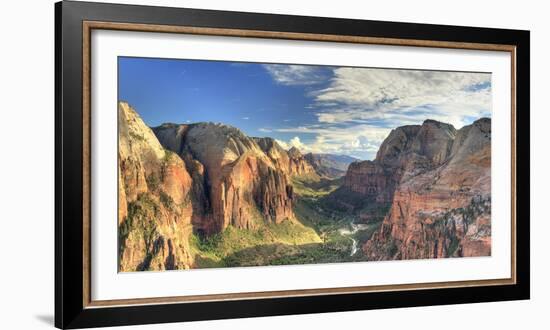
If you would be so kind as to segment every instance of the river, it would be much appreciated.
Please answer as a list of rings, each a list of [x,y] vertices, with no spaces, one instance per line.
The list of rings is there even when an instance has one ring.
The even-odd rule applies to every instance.
[[[337,231],[343,236],[350,236],[349,238],[352,240],[352,245],[350,253],[350,256],[353,256],[358,250],[358,243],[356,239],[352,237],[351,236],[360,230],[364,230],[368,228],[368,224],[361,224],[351,223],[350,225],[351,227],[351,231],[349,227],[341,228]]]

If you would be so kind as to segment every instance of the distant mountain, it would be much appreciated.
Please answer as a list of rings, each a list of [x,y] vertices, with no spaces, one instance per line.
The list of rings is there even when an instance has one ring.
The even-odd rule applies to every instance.
[[[313,153],[309,153],[304,156],[307,161],[312,165],[319,175],[324,176],[328,178],[336,178],[344,176],[350,164],[355,161],[358,161],[358,159],[350,156],[345,155],[325,154]]]

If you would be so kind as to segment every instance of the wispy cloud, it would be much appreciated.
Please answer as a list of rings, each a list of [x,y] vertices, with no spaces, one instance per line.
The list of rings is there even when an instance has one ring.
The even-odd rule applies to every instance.
[[[310,93],[318,107],[322,109],[318,115],[319,121],[331,123],[349,121],[361,122],[378,121],[385,121],[388,126],[393,126],[420,122],[427,118],[434,119],[450,123],[458,127],[468,124],[468,118],[489,114],[491,110],[491,75],[484,73],[445,72],[437,71],[393,70],[358,68],[336,68],[334,72],[334,77],[328,87]]]

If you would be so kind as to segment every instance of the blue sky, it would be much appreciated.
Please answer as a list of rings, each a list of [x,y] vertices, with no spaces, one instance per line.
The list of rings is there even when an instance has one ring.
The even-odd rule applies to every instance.
[[[119,99],[130,103],[149,126],[157,126],[165,122],[190,123],[205,121],[220,122],[237,127],[250,136],[269,136],[275,138],[285,148],[295,146],[306,152],[345,154],[363,159],[373,159],[380,144],[394,127],[410,124],[420,124],[427,118],[448,122],[459,128],[483,116],[491,117],[491,74],[316,66],[223,62],[219,61],[177,60],[119,57]]]

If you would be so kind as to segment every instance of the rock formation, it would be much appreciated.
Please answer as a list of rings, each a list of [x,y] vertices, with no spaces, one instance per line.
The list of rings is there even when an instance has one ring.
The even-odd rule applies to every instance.
[[[299,149],[295,147],[291,147],[288,151],[289,161],[289,175],[294,176],[312,176],[316,179],[319,177],[315,169],[299,150]]]
[[[119,147],[118,155],[119,179],[119,271],[133,271],[149,269],[178,269],[189,268],[193,262],[187,238],[191,232],[190,226],[192,210],[189,202],[190,198],[191,178],[187,171],[184,163],[176,154],[164,150],[151,130],[127,103],[121,102],[118,107]]]
[[[265,221],[279,223],[286,219],[293,219],[292,203],[293,191],[286,174],[291,169],[291,162],[286,152],[273,141],[255,139],[246,136],[240,130],[226,125],[210,123],[199,123],[188,125],[166,124],[153,129],[163,147],[177,153],[185,160],[193,180],[197,213],[200,215],[193,220],[193,225],[199,230],[209,235],[221,231],[230,225],[243,229],[253,229]]]
[[[265,137],[261,138],[252,138],[267,156],[271,159],[274,165],[288,176],[290,177],[297,176],[311,176],[316,177],[317,175],[316,171],[308,161],[297,148],[293,147],[288,150],[284,150],[273,138]]]
[[[394,130],[382,144],[375,160],[369,164],[358,164],[364,168],[374,168],[378,165],[383,166],[386,171],[384,175],[377,169],[372,171],[374,178],[359,178],[385,194],[391,192],[391,209],[385,217],[381,228],[363,247],[364,252],[370,260],[433,258],[457,256],[481,256],[490,255],[491,250],[490,199],[491,119],[483,118],[457,131],[450,125],[428,120],[420,126],[408,126]],[[362,192],[360,187],[353,187],[356,181],[350,178],[348,186],[355,191]]]

